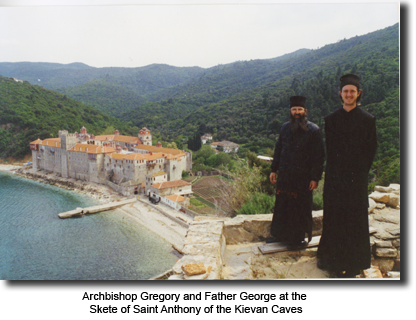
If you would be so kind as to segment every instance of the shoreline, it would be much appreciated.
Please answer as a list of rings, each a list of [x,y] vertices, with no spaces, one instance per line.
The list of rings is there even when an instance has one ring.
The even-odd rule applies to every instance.
[[[56,176],[55,174],[42,171],[35,172],[31,169],[26,169],[22,166],[4,165],[0,165],[0,171],[10,172],[20,177],[51,185],[74,192],[83,194],[97,201],[101,204],[104,204],[109,202],[121,200],[126,198],[110,188],[104,185],[91,182],[78,180],[70,178],[64,178]]]
[[[0,171],[6,171],[4,172],[12,171],[22,168],[23,168],[23,166],[11,165],[0,164]]]
[[[114,210],[129,218],[136,223],[146,228],[169,243],[175,251],[181,253],[182,248],[187,229],[159,212],[149,204],[138,200],[134,203],[125,205]],[[0,171],[9,172],[23,178],[41,182],[45,184],[53,185],[57,187],[83,194],[97,201],[101,204],[127,199],[126,197],[118,193],[107,186],[91,182],[59,177],[52,173],[47,173],[43,171],[34,172],[33,170],[22,166],[8,165],[0,165]],[[166,207],[165,210],[173,218],[178,215],[181,217],[182,213],[176,212]]]

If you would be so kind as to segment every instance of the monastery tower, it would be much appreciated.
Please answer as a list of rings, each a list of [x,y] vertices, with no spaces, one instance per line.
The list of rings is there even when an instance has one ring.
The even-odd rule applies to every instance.
[[[59,136],[61,143],[61,149],[68,150],[74,146],[77,142],[77,138],[75,134],[69,134],[67,130],[59,130]]]
[[[61,144],[61,150],[59,150],[59,155],[61,162],[61,173],[62,177],[67,178],[68,178],[68,160],[67,156],[68,152],[67,151],[74,146],[77,142],[77,138],[75,134],[69,134],[67,130],[60,130],[59,132],[59,136]]]
[[[150,130],[145,127],[143,127],[139,132],[138,137],[142,142],[145,146],[146,145],[152,146],[152,135],[150,134]]]

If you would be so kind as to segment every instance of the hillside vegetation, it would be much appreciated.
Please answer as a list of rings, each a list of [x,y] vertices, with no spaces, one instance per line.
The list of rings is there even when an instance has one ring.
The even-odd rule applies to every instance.
[[[242,62],[216,67],[208,74],[178,88],[171,98],[157,102],[145,104],[120,116],[124,120],[129,120],[138,127],[145,125],[160,132],[167,140],[172,139],[181,134],[191,138],[196,130],[201,134],[206,133],[214,133],[214,139],[220,140],[225,139],[241,144],[244,150],[259,153],[269,153],[268,149],[273,148],[282,124],[288,120],[289,110],[289,97],[293,95],[305,95],[307,98],[308,118],[322,127],[324,117],[341,106],[338,94],[339,88],[339,77],[346,73],[360,74],[363,92],[362,107],[377,116],[378,146],[377,160],[387,157],[397,157],[400,151],[399,138],[399,40],[398,24],[394,26],[359,37],[352,38],[295,56],[273,62],[266,60]],[[234,89],[240,85],[246,89],[236,94]],[[275,69],[271,67],[273,63],[278,65]]]
[[[117,67],[105,68],[94,68],[81,63],[68,64],[19,62],[17,63],[0,63],[0,75],[21,79],[64,94],[79,101],[93,106],[99,110],[114,115],[130,110],[147,101],[146,95],[162,90],[180,85],[189,81],[203,73],[203,69],[198,67],[187,67],[182,68],[159,64],[155,64],[138,68],[121,68]]]
[[[126,134],[136,135],[139,130],[93,108],[55,92],[26,82],[22,83],[14,81],[13,79],[0,76],[0,158],[8,158],[19,159],[30,153],[29,143],[39,138],[44,139],[58,136],[58,130],[67,130],[71,132],[78,132],[83,125],[91,133],[98,134],[102,133],[108,128],[117,128],[121,134]]]

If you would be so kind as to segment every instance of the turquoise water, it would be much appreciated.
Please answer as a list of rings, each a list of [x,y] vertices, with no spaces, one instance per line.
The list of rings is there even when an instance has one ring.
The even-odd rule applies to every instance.
[[[8,173],[0,172],[0,279],[5,280],[133,280],[148,279],[171,268],[177,258],[172,252],[171,245],[117,210],[70,219],[59,219],[58,213],[97,204],[99,203],[80,194],[18,177]]]

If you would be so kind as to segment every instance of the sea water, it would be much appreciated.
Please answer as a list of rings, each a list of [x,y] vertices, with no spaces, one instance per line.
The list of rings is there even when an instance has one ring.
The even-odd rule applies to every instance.
[[[83,216],[79,218],[60,219],[57,214],[77,208],[97,205],[97,201],[78,193],[15,176],[11,173],[0,172],[0,279],[5,280],[137,280],[148,279],[170,269],[177,258],[173,253],[171,245],[118,210]]]

